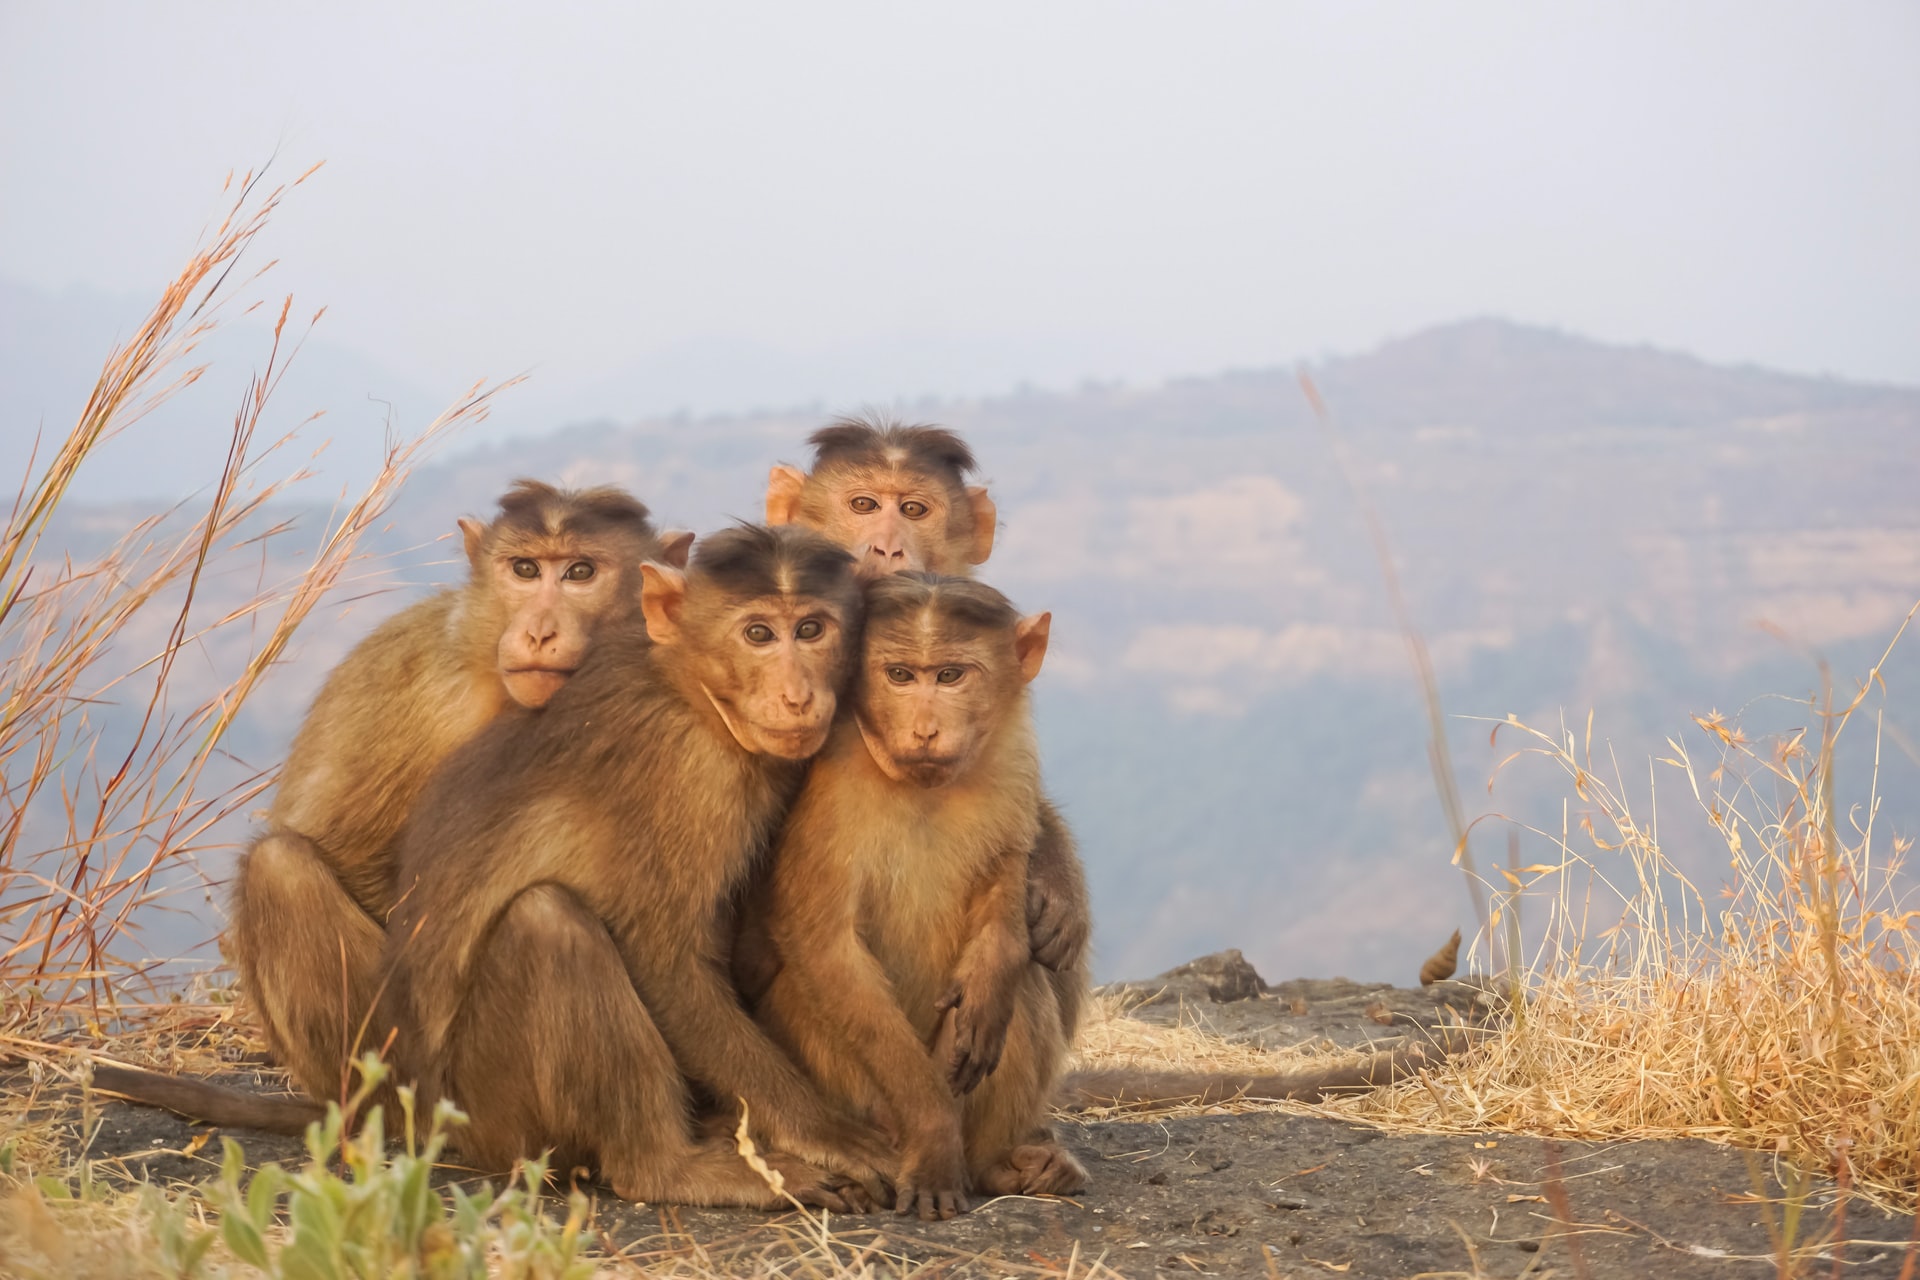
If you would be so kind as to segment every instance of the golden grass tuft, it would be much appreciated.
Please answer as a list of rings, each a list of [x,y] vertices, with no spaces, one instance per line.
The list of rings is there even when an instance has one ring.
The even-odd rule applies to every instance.
[[[1917,911],[1903,909],[1902,876],[1911,838],[1875,829],[1877,778],[1866,779],[1861,802],[1848,808],[1838,797],[1834,748],[1880,680],[1884,656],[1846,707],[1808,702],[1811,728],[1757,744],[1721,715],[1695,717],[1718,759],[1704,770],[1678,740],[1660,764],[1677,773],[1728,850],[1727,884],[1714,907],[1677,869],[1656,833],[1595,770],[1589,734],[1551,736],[1509,719],[1495,731],[1519,734],[1524,744],[1513,756],[1535,755],[1564,770],[1589,816],[1554,837],[1557,861],[1509,870],[1493,923],[1525,901],[1546,909],[1546,923],[1535,955],[1516,970],[1526,1001],[1509,1031],[1412,1084],[1326,1104],[1322,1109],[1379,1123],[1443,1132],[1495,1130],[1578,1138],[1703,1137],[1785,1157],[1789,1190],[1807,1191],[1807,1173],[1824,1175],[1887,1206],[1911,1211],[1920,1188],[1920,977],[1915,976]]]

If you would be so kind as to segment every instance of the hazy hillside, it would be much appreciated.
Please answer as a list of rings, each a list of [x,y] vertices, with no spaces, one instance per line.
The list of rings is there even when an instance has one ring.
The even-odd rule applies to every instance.
[[[1004,520],[989,576],[1025,607],[1055,611],[1054,644],[1038,695],[1050,782],[1080,834],[1095,887],[1101,974],[1140,974],[1219,945],[1239,945],[1268,974],[1333,971],[1405,981],[1431,945],[1472,918],[1428,774],[1423,713],[1362,520],[1290,370],[1243,371],[1149,388],[1100,387],[908,408],[963,430],[977,447]],[[1788,377],[1486,320],[1426,332],[1313,370],[1392,538],[1411,607],[1432,648],[1450,713],[1584,726],[1589,708],[1636,796],[1669,735],[1693,734],[1687,714],[1815,688],[1817,650],[1849,692],[1920,592],[1920,392]],[[802,459],[814,414],[589,425],[451,456],[416,477],[384,541],[405,554],[392,577],[415,584],[452,578],[444,534],[518,474],[630,485],[664,521],[701,529],[756,513],[768,465]],[[328,663],[406,593],[372,596],[305,640],[235,745],[270,759]],[[1920,665],[1912,642],[1887,671],[1879,831],[1920,828]],[[1546,830],[1578,829],[1579,803],[1557,777],[1520,768],[1488,791],[1487,725],[1458,720],[1454,734],[1467,810],[1513,813]],[[1709,886],[1726,855],[1696,820],[1681,779],[1662,768],[1662,830]],[[1751,708],[1754,724],[1810,724],[1806,708],[1769,700]],[[70,515],[76,540],[123,528],[124,512]],[[1874,744],[1862,723],[1842,783],[1864,786]],[[1484,824],[1479,848],[1504,855],[1505,827]],[[1551,847],[1528,834],[1523,859],[1545,860]]]

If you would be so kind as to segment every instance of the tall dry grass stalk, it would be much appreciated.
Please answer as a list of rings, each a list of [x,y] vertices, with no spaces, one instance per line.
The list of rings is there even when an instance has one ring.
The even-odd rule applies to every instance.
[[[243,288],[273,265],[242,270],[275,208],[298,180],[262,193],[258,174],[227,183],[233,202],[128,341],[111,353],[79,419],[36,475],[31,463],[0,534],[0,979],[6,983],[0,1030],[20,1031],[55,1015],[83,1009],[97,1024],[154,992],[159,961],[140,946],[140,923],[232,818],[272,784],[274,769],[239,766],[220,749],[240,710],[320,600],[356,559],[360,540],[386,510],[421,451],[459,425],[482,418],[497,387],[476,386],[412,439],[389,438],[383,469],[358,498],[336,508],[314,549],[285,580],[269,581],[260,567],[239,597],[210,602],[214,580],[265,558],[289,531],[267,508],[307,471],[263,480],[263,467],[291,438],[258,439],[269,402],[303,337],[288,334],[291,297],[281,304],[266,355],[234,413],[225,462],[208,495],[140,522],[90,564],[42,551],[43,540],[81,467],[108,462],[112,439],[207,370],[189,361]],[[210,693],[204,671],[182,678],[216,649],[245,655],[215,672]]]
[[[1713,759],[1704,766],[1679,740],[1660,764],[1677,775],[1727,848],[1726,886],[1712,900],[1692,884],[1663,849],[1655,825],[1634,815],[1614,770],[1593,759],[1591,732],[1548,734],[1510,719],[1495,734],[1519,740],[1511,760],[1536,756],[1565,772],[1587,815],[1549,838],[1556,859],[1502,872],[1508,883],[1495,901],[1495,926],[1523,900],[1545,914],[1543,932],[1523,974],[1526,1008],[1507,1033],[1418,1083],[1342,1106],[1379,1119],[1445,1130],[1494,1128],[1577,1137],[1696,1136],[1739,1143],[1910,1209],[1920,1188],[1920,992],[1914,928],[1920,914],[1902,903],[1901,872],[1912,838],[1875,828],[1879,777],[1835,778],[1835,748],[1845,733],[1879,730],[1862,708],[1918,605],[1848,705],[1809,701],[1807,729],[1757,743],[1719,714],[1695,718]],[[1861,799],[1850,806],[1841,798],[1849,781]]]

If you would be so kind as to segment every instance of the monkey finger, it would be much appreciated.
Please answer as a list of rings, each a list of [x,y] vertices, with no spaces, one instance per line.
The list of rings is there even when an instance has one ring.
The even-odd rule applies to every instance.
[[[964,998],[964,989],[960,983],[954,982],[937,1000],[934,1007],[936,1014],[942,1013],[960,1006]]]
[[[971,1055],[957,1055],[948,1064],[948,1081],[950,1088],[956,1097],[966,1095],[978,1086],[985,1073],[980,1068],[980,1063]]]
[[[802,1185],[792,1190],[792,1196],[802,1204],[842,1213],[855,1212],[847,1198],[841,1193],[841,1189],[827,1182],[818,1182]]]
[[[1035,934],[1034,957],[1037,962],[1056,972],[1076,962],[1084,952],[1089,933],[1074,921],[1061,919],[1043,941]]]

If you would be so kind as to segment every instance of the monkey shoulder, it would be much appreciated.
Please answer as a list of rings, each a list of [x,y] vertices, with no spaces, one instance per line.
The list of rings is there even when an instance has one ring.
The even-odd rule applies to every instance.
[[[433,768],[493,714],[497,698],[475,696],[474,679],[451,662],[440,646],[440,634],[459,594],[451,589],[438,592],[388,619],[350,650],[324,681],[290,747],[271,809],[273,825],[300,831],[347,857],[392,838],[407,804]]]

